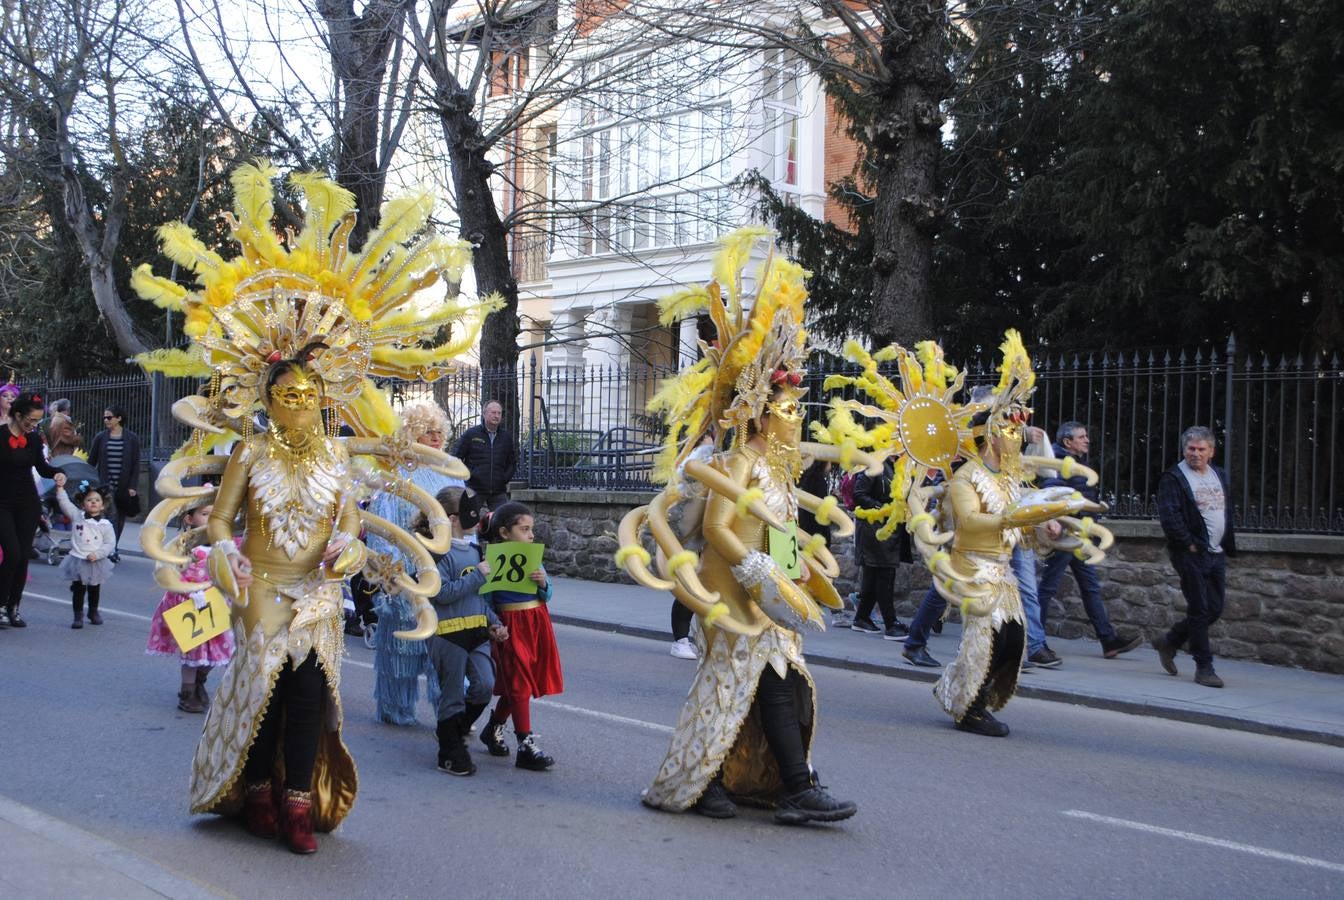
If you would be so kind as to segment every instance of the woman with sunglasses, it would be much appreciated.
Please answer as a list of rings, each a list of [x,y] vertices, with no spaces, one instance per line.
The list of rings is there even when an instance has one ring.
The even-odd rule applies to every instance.
[[[113,508],[110,515],[118,541],[123,530],[126,517],[138,514],[140,507],[137,491],[141,451],[140,440],[134,432],[124,427],[125,410],[117,405],[109,405],[102,414],[104,429],[95,435],[89,449],[88,462],[96,468],[102,483],[113,495]],[[117,553],[111,557],[116,563]]]
[[[0,551],[4,552],[0,565],[0,604],[4,605],[8,625],[17,628],[27,627],[18,610],[27,580],[29,549],[40,518],[40,502],[32,474],[34,468],[42,477],[54,479],[57,486],[64,486],[65,475],[48,464],[43,454],[43,441],[37,429],[43,418],[44,409],[42,397],[31,394],[19,394],[9,408],[9,420],[0,429]]]

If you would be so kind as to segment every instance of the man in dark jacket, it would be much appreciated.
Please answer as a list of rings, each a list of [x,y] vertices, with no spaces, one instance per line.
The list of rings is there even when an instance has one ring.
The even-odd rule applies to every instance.
[[[483,410],[483,423],[466,430],[451,453],[464,463],[471,472],[467,485],[483,498],[487,507],[493,511],[508,501],[507,487],[515,472],[517,460],[517,447],[513,437],[501,427],[502,407],[498,401],[488,401]]]
[[[1222,688],[1225,682],[1214,671],[1208,633],[1210,626],[1220,618],[1224,607],[1226,558],[1236,555],[1232,504],[1227,474],[1211,464],[1216,445],[1212,431],[1199,425],[1186,429],[1180,437],[1184,461],[1164,472],[1158,483],[1157,502],[1160,522],[1167,540],[1169,553],[1187,604],[1186,615],[1165,636],[1152,641],[1167,674],[1178,675],[1174,656],[1185,645],[1196,662],[1195,681],[1203,686]]]
[[[871,634],[882,634],[886,640],[904,640],[909,633],[905,625],[897,620],[894,607],[895,576],[900,563],[913,561],[912,550],[908,533],[904,527],[898,527],[895,533],[881,541],[877,535],[881,526],[858,518],[856,533],[856,562],[861,568],[861,575],[858,608],[850,630]],[[890,502],[894,463],[888,458],[881,474],[875,478],[861,473],[855,482],[854,494],[857,510],[877,509]],[[884,626],[881,630],[870,618],[875,604],[881,610]]]
[[[1057,592],[1066,569],[1072,571],[1086,612],[1101,644],[1105,658],[1114,658],[1139,646],[1144,638],[1138,632],[1120,633],[1111,625],[1102,597],[1100,581],[1095,566],[1088,565],[1069,551],[1056,551],[1045,559],[1038,583],[1038,596],[1042,629],[1048,620],[1050,604]],[[1080,422],[1068,421],[1059,427],[1053,450],[1055,458],[1071,457],[1077,462],[1086,466],[1090,443],[1087,427]],[[1098,485],[1088,485],[1085,476],[1074,475],[1068,478],[1051,477],[1043,481],[1042,487],[1068,486],[1095,503],[1100,500]]]

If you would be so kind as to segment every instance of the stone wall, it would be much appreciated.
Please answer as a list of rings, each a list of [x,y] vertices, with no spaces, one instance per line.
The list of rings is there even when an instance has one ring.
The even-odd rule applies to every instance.
[[[1214,655],[1344,674],[1344,538],[1300,535],[1238,535],[1240,557],[1229,561],[1226,606],[1222,620],[1211,631]],[[547,545],[546,567],[555,574],[598,581],[629,581],[613,564],[617,525],[627,511],[650,500],[650,495],[639,493],[517,490],[513,496],[537,512],[537,539]],[[1161,633],[1183,613],[1184,603],[1158,527],[1152,522],[1108,522],[1117,536],[1116,545],[1101,566],[1103,594],[1112,623],[1119,628],[1136,628],[1150,638]],[[1094,636],[1071,575],[1066,574],[1049,617],[1048,632],[1066,638]],[[921,566],[903,566],[897,581],[898,614],[907,619],[930,582]],[[850,539],[831,547],[843,571],[836,585],[844,595],[858,587]]]

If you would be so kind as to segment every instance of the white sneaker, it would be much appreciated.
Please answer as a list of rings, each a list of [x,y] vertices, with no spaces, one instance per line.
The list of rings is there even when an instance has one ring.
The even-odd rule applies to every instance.
[[[682,638],[672,642],[670,650],[670,655],[678,659],[695,660],[699,659],[697,650],[693,643],[687,638]]]

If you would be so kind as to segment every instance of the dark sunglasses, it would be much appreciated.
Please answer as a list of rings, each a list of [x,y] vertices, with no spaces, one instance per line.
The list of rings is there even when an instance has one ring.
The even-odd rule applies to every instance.
[[[105,415],[102,417],[104,421],[116,418],[114,415]]]

